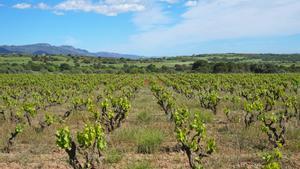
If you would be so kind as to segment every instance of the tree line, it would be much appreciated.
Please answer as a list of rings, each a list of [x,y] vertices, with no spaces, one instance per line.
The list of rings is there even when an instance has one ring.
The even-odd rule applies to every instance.
[[[0,55],[5,60],[9,58],[9,57],[20,58],[20,62],[9,63],[8,61],[4,62],[0,62],[0,73],[178,73],[182,72],[189,73],[289,73],[300,72],[300,67],[298,63],[299,57],[300,55],[277,55],[271,54],[267,55],[253,54],[248,56],[248,58],[258,59],[264,56],[264,60],[273,61],[275,62],[253,61],[242,61],[246,58],[239,58],[237,54],[220,54],[219,57],[210,57],[205,60],[200,57],[214,56],[216,55],[199,55],[183,57],[147,58],[136,59],[118,58],[102,58],[70,56],[51,56],[7,55]],[[168,63],[168,61],[174,61],[179,63],[172,66],[163,63]],[[25,58],[29,58],[30,61],[22,62]],[[186,63],[187,61],[192,62],[191,64]],[[281,59],[288,59],[284,61]]]
[[[33,73],[37,72],[42,73],[178,73],[182,72],[191,73],[289,73],[293,73],[300,72],[300,67],[295,65],[287,66],[282,66],[273,64],[259,63],[238,63],[228,62],[210,63],[203,60],[199,60],[190,65],[182,65],[178,64],[174,66],[164,66],[159,67],[154,64],[150,64],[146,66],[139,66],[135,65],[123,64],[123,66],[119,67],[112,65],[107,65],[99,63],[90,65],[71,65],[67,63],[56,64],[50,63],[37,63],[30,61],[27,63],[18,64],[16,63],[0,63],[0,73]]]

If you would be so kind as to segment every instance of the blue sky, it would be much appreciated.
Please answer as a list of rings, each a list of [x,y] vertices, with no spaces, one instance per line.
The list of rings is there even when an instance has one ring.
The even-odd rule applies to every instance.
[[[0,45],[18,45],[38,43],[49,43],[55,45],[70,45],[92,51],[105,51],[153,56],[188,55],[202,53],[220,53],[231,52],[254,53],[300,53],[300,0],[295,0],[0,0]]]

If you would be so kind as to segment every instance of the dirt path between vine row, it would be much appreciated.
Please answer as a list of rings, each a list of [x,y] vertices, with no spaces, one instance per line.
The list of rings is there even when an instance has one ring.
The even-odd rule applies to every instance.
[[[184,153],[172,151],[177,144],[173,130],[172,122],[171,124],[165,115],[156,102],[156,99],[148,87],[143,87],[139,92],[136,97],[132,102],[132,108],[130,112],[126,121],[123,126],[113,133],[111,138],[115,148],[123,152],[123,158],[119,162],[108,167],[108,168],[121,169],[128,167],[149,166],[150,168],[165,169],[177,169],[188,168],[188,164]],[[148,134],[152,133],[154,138],[157,135],[161,136],[162,134],[161,142],[150,154],[144,153],[139,152],[139,139],[143,139],[143,137],[147,137],[147,132]]]

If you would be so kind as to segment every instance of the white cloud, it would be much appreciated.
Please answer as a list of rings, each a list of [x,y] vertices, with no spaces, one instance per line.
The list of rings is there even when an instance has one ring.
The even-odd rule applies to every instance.
[[[113,5],[119,4],[130,3],[128,4],[133,3],[139,4],[143,2],[145,0],[101,0],[105,3],[103,4],[112,4],[110,5],[115,4]]]
[[[96,1],[90,0],[63,0],[63,1],[53,6],[49,6],[48,4],[42,2],[32,6],[31,4],[25,3],[20,3],[13,6],[14,8],[23,9],[30,8],[32,7],[37,9],[46,10],[51,10],[54,14],[58,15],[62,15],[67,11],[75,11],[92,12],[101,14],[109,16],[113,16],[117,15],[121,13],[132,12],[138,12],[142,11],[146,8],[143,4],[147,1],[145,0],[100,0]]]
[[[185,4],[185,6],[190,7],[192,7],[197,6],[198,2],[197,0],[188,0]]]
[[[31,4],[25,3],[17,3],[19,4],[15,4],[13,7],[13,8],[22,9],[26,9],[31,8]]]
[[[133,18],[133,22],[139,29],[144,31],[159,27],[167,24],[171,22],[171,18],[169,17],[167,12],[166,12],[159,6],[154,5],[156,6],[149,8],[141,12],[135,14]]]
[[[286,36],[300,33],[300,0],[214,0],[200,0],[198,5],[188,9],[181,17],[181,21],[174,25],[170,26],[166,26],[155,28],[133,35],[127,44],[122,47],[124,52],[136,49],[141,49],[138,52],[146,53],[164,48],[169,49],[183,45],[194,45],[206,41],[227,39],[242,38],[249,38],[275,36]]]
[[[36,6],[36,8],[44,10],[50,9],[50,7],[46,4],[42,2],[40,4],[39,2]]]
[[[179,0],[160,0],[161,2],[165,2],[170,4],[174,4],[179,2]]]
[[[143,4],[139,3],[141,1],[137,0],[107,0],[103,2],[101,2],[95,3],[89,0],[65,0],[65,1],[58,4],[55,7],[56,10],[67,11],[76,11],[93,12],[110,16],[114,16],[120,13],[141,11],[145,9],[145,7]]]

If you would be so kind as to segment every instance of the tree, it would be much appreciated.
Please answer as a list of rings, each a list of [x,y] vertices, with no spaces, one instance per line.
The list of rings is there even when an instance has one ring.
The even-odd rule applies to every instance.
[[[224,63],[216,63],[213,68],[213,73],[227,73],[228,71],[228,66]]]
[[[72,68],[69,64],[65,63],[61,63],[63,64],[60,64],[60,70],[62,71],[67,70],[71,70]]]
[[[199,60],[195,62],[194,62],[192,66],[192,70],[196,70],[202,67],[206,67],[208,64],[208,62],[204,60]]]
[[[150,72],[157,72],[157,69],[155,65],[153,64],[149,64],[146,68],[147,71]]]
[[[211,64],[204,60],[199,60],[195,62],[194,62],[192,66],[192,70],[203,73],[210,73],[212,68],[210,67],[212,67]]]

